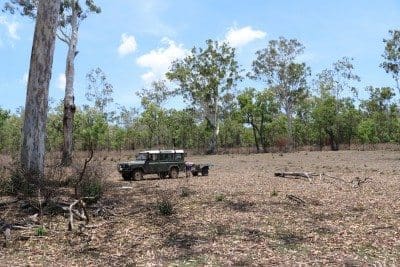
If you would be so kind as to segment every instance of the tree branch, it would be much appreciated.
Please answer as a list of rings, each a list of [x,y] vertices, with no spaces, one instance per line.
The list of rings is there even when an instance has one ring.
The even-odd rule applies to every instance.
[[[70,44],[71,40],[69,36],[60,28],[59,29],[60,34],[58,33],[56,34],[58,39],[59,39],[64,42],[68,45]]]

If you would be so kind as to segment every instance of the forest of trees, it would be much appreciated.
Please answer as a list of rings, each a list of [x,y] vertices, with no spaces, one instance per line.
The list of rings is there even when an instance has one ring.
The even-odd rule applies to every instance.
[[[305,146],[323,147],[328,146],[333,150],[339,150],[341,145],[380,143],[400,143],[400,122],[399,109],[400,31],[390,30],[388,39],[383,39],[382,52],[382,63],[375,71],[384,71],[393,76],[395,88],[389,86],[360,88],[357,70],[352,58],[342,57],[320,73],[312,73],[311,68],[298,60],[306,48],[297,40],[281,37],[268,43],[265,48],[256,52],[251,68],[243,71],[236,59],[235,49],[226,44],[208,39],[203,47],[193,47],[190,54],[183,59],[173,62],[164,79],[157,81],[137,93],[141,100],[141,107],[123,107],[113,101],[113,90],[119,90],[109,83],[106,75],[99,67],[87,73],[86,98],[90,104],[78,107],[73,102],[73,61],[75,57],[77,28],[75,20],[83,20],[89,12],[99,13],[100,9],[90,0],[86,14],[76,1],[63,1],[69,3],[62,12],[67,12],[59,29],[58,37],[69,45],[72,54],[68,55],[66,77],[72,77],[67,84],[65,99],[50,106],[47,119],[46,150],[51,151],[63,151],[64,161],[70,162],[72,145],[75,150],[99,149],[118,150],[145,148],[183,148],[201,152],[214,153],[232,148],[250,148],[257,152],[267,152],[277,149],[288,151]],[[4,153],[20,152],[24,110],[13,113],[0,107],[0,151]],[[170,98],[183,99],[185,106],[181,105],[177,108],[166,108],[165,102]],[[248,87],[240,91],[241,84],[253,79],[259,88]],[[72,28],[71,37],[62,31],[69,23]],[[368,94],[368,98],[360,100],[358,92],[365,90]],[[73,130],[67,125],[72,120]],[[67,139],[71,134],[72,142]],[[7,7],[12,10],[11,4]]]

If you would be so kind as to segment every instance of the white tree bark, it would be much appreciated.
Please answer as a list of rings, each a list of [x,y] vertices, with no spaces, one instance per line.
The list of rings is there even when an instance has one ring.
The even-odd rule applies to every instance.
[[[64,138],[62,158],[62,164],[65,166],[70,166],[72,162],[73,146],[73,123],[76,107],[74,103],[74,75],[75,71],[74,66],[74,62],[77,48],[78,34],[78,27],[79,29],[77,14],[75,6],[76,1],[71,1],[72,8],[71,25],[71,33],[70,37],[66,42],[68,46],[68,52],[66,62],[66,68],[65,72],[66,80],[65,91],[64,104],[63,127],[63,134]]]
[[[44,174],[45,141],[46,129],[46,124],[48,108],[48,99],[49,83],[51,79],[56,32],[60,7],[60,0],[39,0],[36,23],[32,48],[26,100],[25,107],[25,114],[22,132],[21,165],[28,179],[36,179],[40,180]]]
[[[214,96],[213,101],[213,103],[205,103],[206,109],[206,118],[210,124],[210,125],[212,129],[212,133],[211,138],[209,142],[209,145],[207,153],[211,154],[215,154],[217,152],[217,148],[219,131],[219,123],[218,112],[219,114],[217,96]]]

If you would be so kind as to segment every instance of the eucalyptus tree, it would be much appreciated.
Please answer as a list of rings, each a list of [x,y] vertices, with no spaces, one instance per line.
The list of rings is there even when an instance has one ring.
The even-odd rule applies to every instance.
[[[158,81],[153,81],[150,85],[150,86],[142,88],[141,90],[136,93],[137,96],[141,98],[142,104],[148,102],[150,102],[154,104],[159,107],[169,98],[167,97],[173,96],[174,94],[173,90],[170,89],[167,85],[165,80],[156,80]]]
[[[343,115],[345,112],[346,107],[352,108],[345,103],[348,103],[348,96],[344,97],[344,93],[349,94],[353,93],[354,97],[358,94],[357,90],[353,83],[360,81],[359,76],[353,73],[354,68],[351,58],[344,57],[333,63],[333,64],[331,69],[326,69],[316,75],[317,79],[315,81],[316,90],[319,94],[319,99],[317,99],[317,106],[314,111],[313,114],[314,121],[321,134],[324,133],[328,136],[332,151],[333,150],[338,150],[344,128]]]
[[[293,137],[293,114],[295,110],[295,106],[303,99],[307,93],[307,78],[310,74],[310,70],[305,63],[298,63],[297,59],[304,51],[304,47],[297,39],[287,39],[281,37],[277,40],[273,40],[269,41],[268,47],[260,50],[256,52],[256,58],[252,64],[252,73],[248,73],[250,78],[264,81],[267,85],[273,89],[278,100],[285,113],[287,120],[287,136],[290,148],[292,147]]]
[[[364,112],[364,117],[372,120],[379,130],[376,137],[380,142],[387,142],[396,140],[395,132],[398,131],[397,127],[397,123],[399,114],[398,107],[394,102],[393,99],[395,95],[393,89],[389,87],[375,88],[370,86],[365,89],[370,93],[369,99],[362,101],[360,106],[362,111]]]
[[[78,35],[80,24],[87,16],[91,12],[98,13],[102,12],[100,8],[94,4],[93,0],[85,0],[86,9],[85,11],[79,1],[80,0],[66,0],[59,10],[61,15],[58,38],[62,41],[67,44],[68,48],[66,63],[65,77],[66,78],[64,104],[63,127],[64,142],[63,146],[62,161],[63,166],[68,166],[72,164],[73,144],[73,121],[76,108],[74,101],[74,92],[75,62],[75,58],[78,53],[77,49]]]
[[[58,18],[59,14],[60,0],[39,0],[37,10],[37,15],[32,48],[27,88],[24,121],[22,131],[21,162],[21,166],[25,173],[25,177],[32,182],[39,181],[43,178],[44,174],[45,141],[48,106],[48,99],[49,85],[52,74],[52,68],[56,34]]]
[[[85,97],[86,95],[87,100],[93,103],[92,109],[96,116],[102,116],[107,125],[105,130],[106,134],[106,140],[107,148],[110,149],[111,145],[110,130],[109,123],[113,121],[114,119],[115,112],[108,112],[107,106],[114,101],[112,96],[113,92],[113,85],[107,81],[107,76],[101,68],[96,68],[91,70],[87,73],[86,78],[88,83],[86,92]]]
[[[5,138],[5,132],[4,125],[6,125],[6,123],[10,116],[10,112],[6,110],[3,110],[0,106],[0,152],[3,148],[4,149],[6,141]]]
[[[72,163],[73,141],[73,120],[76,108],[74,101],[74,96],[75,58],[78,53],[77,48],[79,28],[82,21],[87,18],[89,13],[100,13],[101,9],[95,4],[93,0],[85,0],[84,5],[78,0],[64,0],[59,3],[58,31],[57,34],[58,39],[67,44],[68,50],[66,60],[65,79],[66,77],[64,104],[63,127],[64,140],[62,158],[62,163],[64,166],[68,166]],[[22,15],[35,19],[37,16],[38,0],[10,0],[5,3],[3,10],[10,12],[12,14],[18,12]]]
[[[267,89],[262,91],[257,91],[253,88],[247,88],[237,96],[240,112],[242,122],[250,125],[252,129],[254,141],[257,151],[260,152],[260,145],[262,146],[263,152],[267,152],[267,148],[269,143],[266,137],[267,131],[266,133],[267,124],[271,122],[279,110],[279,106],[275,99],[274,93],[271,89]]]
[[[240,79],[238,63],[235,58],[235,49],[226,44],[211,40],[206,40],[206,48],[193,48],[188,56],[173,63],[169,71],[166,75],[169,80],[177,82],[180,88],[175,93],[183,95],[184,99],[190,102],[202,114],[211,130],[211,136],[208,147],[208,153],[216,153],[219,128],[220,115],[221,113],[220,107],[225,95],[235,88],[236,82]]]
[[[109,114],[107,111],[107,106],[114,101],[112,96],[114,89],[112,84],[108,81],[107,76],[101,68],[96,68],[91,70],[87,73],[86,78],[88,83],[86,93],[85,95],[87,100],[90,102],[93,102],[93,107],[97,109],[105,118],[105,119],[109,119]]]
[[[397,88],[400,95],[400,30],[389,30],[390,38],[388,39],[384,39],[383,41],[385,44],[385,50],[382,56],[384,59],[383,63],[380,65],[387,73],[391,73],[396,83]]]

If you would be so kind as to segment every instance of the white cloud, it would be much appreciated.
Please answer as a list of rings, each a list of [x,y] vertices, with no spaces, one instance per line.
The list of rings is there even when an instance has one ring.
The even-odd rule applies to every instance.
[[[135,37],[129,35],[125,33],[121,35],[121,43],[119,47],[118,48],[118,54],[121,56],[125,56],[132,53],[136,51],[137,47],[137,43]]]
[[[17,31],[20,25],[16,22],[9,22],[6,17],[2,16],[1,18],[0,16],[0,25],[2,25],[6,27],[9,37],[15,40],[21,39],[20,38],[18,34]]]
[[[57,81],[57,88],[61,90],[65,90],[66,78],[65,74],[64,73],[60,73],[62,74],[59,74]]]
[[[241,47],[255,40],[265,38],[266,34],[267,33],[259,30],[253,30],[251,26],[245,26],[247,27],[239,28],[239,29],[235,27],[230,28],[226,35],[225,36],[225,41],[231,45],[231,46],[236,48]]]
[[[149,71],[145,73],[141,76],[143,80],[147,83],[149,83],[155,80],[162,78],[168,70],[171,64],[174,60],[184,58],[188,52],[186,49],[184,49],[182,44],[177,44],[173,41],[167,38],[163,38],[162,41],[164,47],[159,48],[151,51],[141,56],[137,60],[137,64],[142,67],[149,68]]]

